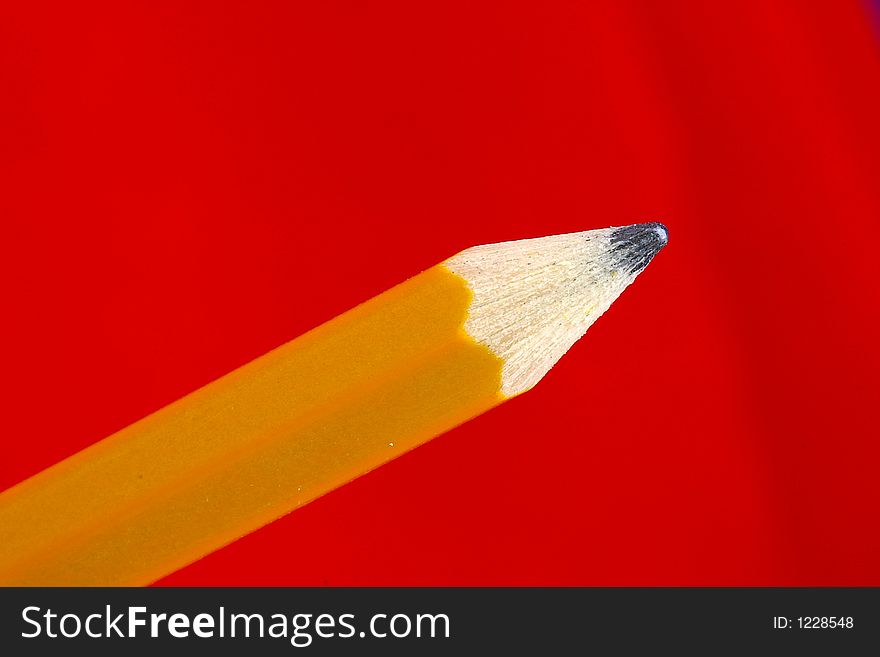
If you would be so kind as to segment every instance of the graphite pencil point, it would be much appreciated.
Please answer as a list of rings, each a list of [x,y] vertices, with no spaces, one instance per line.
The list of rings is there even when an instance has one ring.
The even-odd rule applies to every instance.
[[[615,229],[612,235],[613,252],[621,268],[637,273],[644,269],[651,260],[668,242],[668,231],[664,225],[658,222],[641,223]]]

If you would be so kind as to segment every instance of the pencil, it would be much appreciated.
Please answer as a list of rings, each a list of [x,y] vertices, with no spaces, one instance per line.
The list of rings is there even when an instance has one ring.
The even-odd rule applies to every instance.
[[[667,241],[667,229],[657,222],[471,247],[421,273],[0,494],[0,585],[145,585],[266,524],[469,419],[533,387],[647,265]]]

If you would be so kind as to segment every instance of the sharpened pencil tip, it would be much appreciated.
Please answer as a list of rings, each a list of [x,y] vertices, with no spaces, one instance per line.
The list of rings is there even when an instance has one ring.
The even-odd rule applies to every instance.
[[[474,296],[464,326],[465,332],[504,361],[501,391],[507,397],[519,394],[533,387],[604,312],[668,242],[668,231],[662,223],[651,222],[475,246],[463,251],[444,262],[445,267],[466,281]]]
[[[635,224],[614,229],[611,235],[612,249],[612,254],[617,264],[620,268],[632,273],[637,273],[644,269],[654,257],[668,243],[668,230],[662,223],[656,222]]]

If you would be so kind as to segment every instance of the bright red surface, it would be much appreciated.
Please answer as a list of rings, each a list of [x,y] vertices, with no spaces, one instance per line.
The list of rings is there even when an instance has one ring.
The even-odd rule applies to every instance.
[[[162,584],[336,584],[880,585],[880,469],[877,232],[880,227],[880,49],[865,7],[852,3],[691,3],[441,3],[385,2],[91,3],[4,3],[0,13],[0,187],[3,374],[0,485],[4,489],[466,246],[659,218],[670,227],[671,244],[536,389],[164,580]]]

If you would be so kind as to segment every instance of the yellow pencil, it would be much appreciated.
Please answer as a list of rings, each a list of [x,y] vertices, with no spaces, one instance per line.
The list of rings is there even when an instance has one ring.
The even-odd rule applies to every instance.
[[[383,293],[0,494],[0,585],[141,585],[149,583],[250,532],[535,385],[663,247],[668,235],[662,224],[651,223],[473,247]]]

